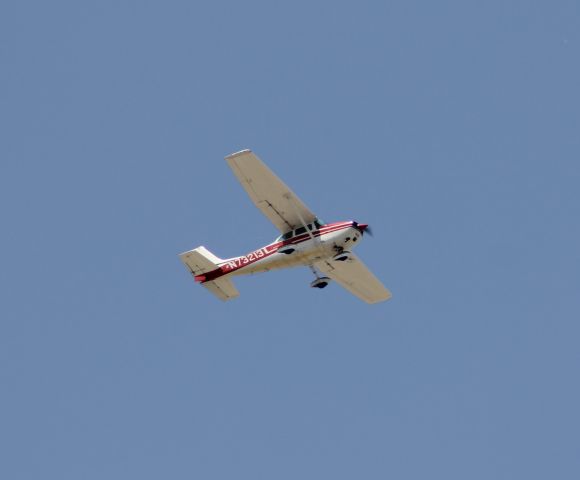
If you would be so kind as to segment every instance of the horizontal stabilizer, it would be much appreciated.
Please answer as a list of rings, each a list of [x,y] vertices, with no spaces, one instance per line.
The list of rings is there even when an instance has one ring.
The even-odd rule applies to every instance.
[[[239,296],[239,293],[230,279],[226,278],[220,278],[210,281],[205,281],[207,273],[216,270],[224,260],[216,256],[204,247],[201,246],[197,248],[179,255],[181,260],[187,267],[194,277],[196,282],[201,282],[201,285],[207,289],[221,300],[225,301]]]
[[[220,278],[215,280],[202,283],[201,285],[207,289],[216,296],[220,299],[224,301],[230,300],[239,296],[239,292],[238,291],[231,280],[226,278]]]
[[[189,269],[194,276],[196,276],[215,270],[223,260],[213,254],[203,246],[201,246],[190,251],[182,253],[179,256],[182,261]]]

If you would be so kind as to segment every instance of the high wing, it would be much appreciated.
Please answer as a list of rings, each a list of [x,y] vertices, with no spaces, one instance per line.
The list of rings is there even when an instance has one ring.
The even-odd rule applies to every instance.
[[[317,218],[296,195],[250,150],[243,150],[225,157],[226,160],[255,205],[269,218],[282,234],[299,226],[313,222]]]
[[[391,297],[391,293],[352,252],[350,255],[351,259],[343,262],[328,260],[322,260],[313,264],[313,266],[338,283],[343,287],[367,303],[376,303],[387,300]]]

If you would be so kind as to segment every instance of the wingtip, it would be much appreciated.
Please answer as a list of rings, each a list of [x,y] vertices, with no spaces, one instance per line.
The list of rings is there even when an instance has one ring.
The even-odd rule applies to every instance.
[[[252,150],[248,149],[244,149],[237,152],[235,152],[226,156],[225,159],[231,159],[240,156],[250,153],[252,153]]]

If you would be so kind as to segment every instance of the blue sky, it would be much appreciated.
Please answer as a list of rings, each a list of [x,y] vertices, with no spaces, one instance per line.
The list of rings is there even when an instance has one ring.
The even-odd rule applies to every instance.
[[[580,7],[578,2],[426,1],[386,2],[4,2],[0,8],[0,210],[3,228],[0,238],[0,477],[13,479],[302,478],[577,479],[580,474],[580,323]],[[278,234],[246,196],[222,157],[241,148],[252,148],[325,221],[352,219],[372,224],[375,234],[356,251],[393,292],[392,301],[370,307],[334,285],[320,292],[308,287],[312,274],[304,268],[237,279],[241,298],[223,305],[192,281],[176,254],[202,244],[223,258],[244,253],[271,241]]]

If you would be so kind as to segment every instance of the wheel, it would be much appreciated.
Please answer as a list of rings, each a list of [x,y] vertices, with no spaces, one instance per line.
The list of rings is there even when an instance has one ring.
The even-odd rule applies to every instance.
[[[334,261],[338,261],[343,262],[351,259],[351,253],[347,251],[343,251],[335,255],[333,258]]]
[[[310,286],[313,288],[320,288],[320,289],[324,288],[329,284],[330,280],[328,277],[320,277],[313,281]]]

